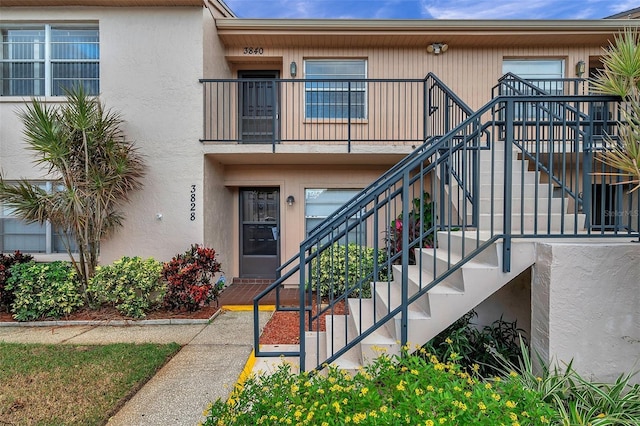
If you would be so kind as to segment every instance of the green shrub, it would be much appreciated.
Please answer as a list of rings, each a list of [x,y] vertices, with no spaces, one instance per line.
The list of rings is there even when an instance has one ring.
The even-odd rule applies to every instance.
[[[387,280],[385,253],[381,251],[378,254],[378,276],[374,277],[374,261],[375,251],[372,247],[361,246],[350,242],[347,246],[339,244],[335,244],[321,252],[318,260],[312,260],[311,285],[324,297],[337,297],[348,291],[351,296],[371,297],[371,282]],[[348,250],[348,259],[346,254]]]
[[[75,271],[69,262],[36,263],[32,261],[27,263],[16,264],[11,269],[11,275],[8,279],[6,289],[13,292],[15,299],[10,308],[14,318],[19,321],[26,321],[44,318],[59,318],[74,311],[83,306],[84,303]]]
[[[94,296],[98,301],[110,303],[122,314],[134,318],[144,318],[148,311],[162,303],[166,290],[166,286],[161,279],[162,263],[151,258],[144,260],[139,257],[123,257],[111,265],[98,267],[95,274],[90,281],[88,292]]]
[[[524,330],[517,328],[517,322],[504,321],[502,317],[491,324],[480,329],[471,321],[477,314],[473,309],[431,340],[423,347],[440,358],[447,359],[453,352],[460,356],[459,364],[468,369],[473,368],[483,377],[495,375],[501,365],[496,358],[497,355],[514,363],[518,360],[521,354],[519,343],[521,338],[526,345],[526,341],[522,336]]]
[[[34,259],[32,256],[23,254],[19,251],[17,251],[13,254],[4,254],[0,253],[0,309],[9,309],[14,300],[13,292],[6,290],[6,283],[11,274],[11,267],[16,264],[22,263],[26,263]]]
[[[290,364],[284,364],[273,373],[250,377],[242,384],[236,387],[227,401],[219,399],[211,405],[204,426],[231,425],[265,425],[306,424],[322,426],[361,424],[366,425],[505,425],[546,425],[557,415],[549,404],[542,402],[539,394],[522,388],[515,372],[502,379],[483,381],[463,371],[457,363],[455,355],[442,361],[422,350],[421,356],[388,357],[381,356],[354,376],[329,366],[327,374],[292,374]]]

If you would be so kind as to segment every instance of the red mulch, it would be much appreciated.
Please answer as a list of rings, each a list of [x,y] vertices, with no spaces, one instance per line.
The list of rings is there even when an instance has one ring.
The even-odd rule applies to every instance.
[[[260,337],[260,344],[299,344],[299,312],[294,312],[276,311],[266,325]],[[345,314],[346,310],[343,301],[334,307],[333,314],[340,315]],[[327,311],[320,316],[319,326],[321,331],[325,331],[325,316],[333,312]],[[314,331],[317,330],[318,321],[314,321],[312,325]],[[306,326],[308,330],[308,316],[305,320]],[[314,305],[313,313],[315,314],[318,311]]]
[[[133,320],[133,318],[127,317],[119,313],[115,308],[109,307],[105,307],[98,309],[93,309],[84,308],[58,320],[94,320],[98,321],[121,320]],[[144,319],[208,319],[220,309],[214,304],[210,306],[206,306],[195,312],[181,311],[170,311],[162,309],[152,311],[148,313]],[[0,310],[0,322],[16,322],[9,313]]]

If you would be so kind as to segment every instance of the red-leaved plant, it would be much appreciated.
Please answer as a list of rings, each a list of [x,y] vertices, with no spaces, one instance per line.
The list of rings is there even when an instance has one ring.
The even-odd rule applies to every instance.
[[[221,271],[221,265],[216,259],[216,254],[215,250],[195,244],[183,254],[176,255],[171,261],[164,263],[162,274],[167,283],[167,290],[164,300],[165,307],[172,310],[182,310],[195,311],[217,299],[220,289],[221,280],[213,282],[215,274]]]
[[[9,291],[5,289],[6,283],[10,275],[10,269],[14,264],[26,263],[34,259],[30,254],[23,254],[19,251],[15,251],[15,254],[4,254],[0,253],[0,311],[3,307],[8,310],[13,302],[14,298],[13,292]]]

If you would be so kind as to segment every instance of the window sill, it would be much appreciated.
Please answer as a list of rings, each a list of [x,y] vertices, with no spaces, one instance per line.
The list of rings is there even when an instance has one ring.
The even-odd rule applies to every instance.
[[[35,253],[21,252],[24,254],[28,254],[32,256],[36,262],[44,263],[58,261],[70,261],[69,255],[66,253]]]
[[[330,118],[320,119],[311,119],[307,118],[303,120],[303,124],[347,124],[364,125],[368,124],[368,119],[334,119]]]
[[[67,96],[0,96],[0,103],[21,103],[25,104],[27,103],[31,103],[33,99],[37,99],[39,102],[52,103],[61,103],[66,102]]]

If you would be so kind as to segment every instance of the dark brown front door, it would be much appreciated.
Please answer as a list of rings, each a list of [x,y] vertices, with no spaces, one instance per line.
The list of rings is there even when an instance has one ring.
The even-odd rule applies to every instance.
[[[276,143],[279,138],[279,89],[277,81],[279,71],[240,71],[239,76],[240,121],[239,126],[242,143]]]
[[[275,278],[276,270],[280,263],[280,249],[279,238],[280,234],[279,217],[279,188],[241,188],[240,193],[240,251],[240,271],[241,277],[252,278]]]

